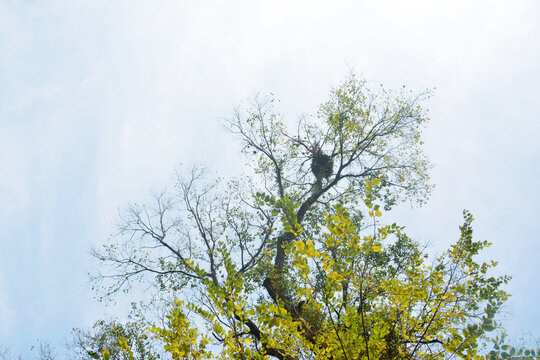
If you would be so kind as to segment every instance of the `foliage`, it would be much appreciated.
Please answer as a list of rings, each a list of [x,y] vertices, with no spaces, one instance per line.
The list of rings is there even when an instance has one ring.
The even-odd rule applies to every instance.
[[[486,357],[490,360],[515,359],[540,359],[540,347],[538,339],[531,338],[527,339],[521,339],[522,343],[518,345],[509,345],[507,339],[506,333],[504,331],[502,334],[492,339],[493,344],[493,348]],[[536,343],[534,347],[529,344]]]
[[[175,360],[184,358],[197,359],[201,359],[208,358],[211,354],[207,349],[210,342],[209,338],[205,336],[199,337],[196,329],[191,326],[190,322],[186,319],[186,315],[182,309],[184,304],[181,301],[177,300],[171,312],[167,317],[168,321],[165,328],[161,328],[154,326],[150,329],[157,337],[163,341],[165,350],[170,353]]]
[[[71,352],[80,359],[105,359],[109,358],[115,360],[155,360],[160,358],[160,352],[155,349],[153,339],[149,335],[142,323],[132,322],[121,323],[114,320],[110,321],[100,320],[93,325],[91,330],[73,329],[73,342],[71,345]]]
[[[429,263],[417,244],[410,240],[396,224],[377,227],[373,233],[362,235],[343,206],[339,203],[331,214],[326,214],[326,226],[319,241],[298,239],[291,243],[287,250],[297,282],[294,299],[301,299],[292,310],[280,299],[276,302],[269,300],[252,302],[247,295],[242,278],[227,277],[229,292],[208,284],[207,293],[211,302],[206,306],[189,306],[206,320],[208,329],[223,346],[221,358],[261,358],[264,353],[280,358],[353,359],[396,359],[406,358],[427,359],[448,358],[456,355],[466,359],[482,358],[476,350],[486,333],[497,328],[494,316],[508,295],[499,288],[508,278],[493,278],[486,275],[494,264],[478,263],[472,258],[488,243],[472,241],[471,216],[466,211],[460,239],[444,254]],[[201,342],[194,336],[181,335],[189,328],[171,326],[168,331],[177,334],[176,343],[193,344],[208,342],[208,337]],[[178,302],[171,313],[171,319],[183,319],[182,304]]]
[[[382,221],[383,210],[389,210],[399,201],[425,202],[430,192],[428,171],[430,166],[421,149],[421,130],[428,118],[420,104],[429,94],[412,95],[403,90],[397,95],[386,90],[374,91],[353,75],[331,92],[329,100],[320,107],[316,117],[300,117],[295,132],[291,132],[279,115],[274,112],[272,99],[256,100],[248,110],[238,110],[228,124],[230,130],[240,138],[250,169],[248,174],[226,183],[206,180],[205,171],[195,168],[186,176],[180,174],[176,192],[157,195],[154,206],[134,205],[122,216],[120,232],[113,242],[94,254],[108,271],[95,278],[104,281],[106,296],[129,288],[133,282],[147,279],[160,294],[181,292],[181,298],[173,304],[165,323],[150,329],[174,359],[195,358],[246,359],[402,359],[483,358],[479,351],[489,332],[497,329],[496,314],[508,296],[501,288],[509,277],[491,277],[488,272],[496,263],[478,263],[474,256],[490,244],[472,240],[472,214],[465,212],[459,240],[442,255],[431,257],[396,224],[385,225]]]

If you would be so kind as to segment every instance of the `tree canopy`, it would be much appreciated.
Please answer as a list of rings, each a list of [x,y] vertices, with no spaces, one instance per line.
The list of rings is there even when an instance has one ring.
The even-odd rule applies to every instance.
[[[93,253],[103,264],[96,280],[102,280],[104,295],[110,296],[142,281],[151,285],[158,294],[176,297],[163,321],[150,326],[150,331],[173,359],[338,359],[438,359],[455,358],[476,359],[512,355],[501,350],[481,351],[489,334],[499,326],[495,316],[509,295],[501,287],[510,279],[506,276],[496,277],[489,272],[496,262],[478,262],[475,257],[490,244],[473,240],[472,215],[466,211],[458,240],[445,252],[438,255],[428,253],[425,247],[408,237],[402,226],[385,223],[383,213],[402,201],[424,203],[431,190],[428,171],[431,165],[422,152],[422,130],[428,119],[423,104],[430,92],[414,94],[403,89],[397,93],[383,89],[372,90],[366,82],[353,75],[331,91],[329,100],[321,105],[315,115],[300,117],[293,130],[275,110],[273,98],[257,98],[245,109],[238,109],[227,123],[229,130],[240,140],[248,165],[245,174],[229,181],[208,179],[204,170],[197,168],[179,175],[175,191],[159,193],[152,205],[133,205],[122,215],[119,233],[105,247]],[[122,348],[132,351],[127,343]]]

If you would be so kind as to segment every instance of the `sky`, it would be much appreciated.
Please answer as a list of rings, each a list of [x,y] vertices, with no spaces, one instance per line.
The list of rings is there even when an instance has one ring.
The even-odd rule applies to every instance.
[[[473,211],[476,238],[494,243],[485,256],[499,261],[498,271],[514,276],[508,289],[513,295],[504,310],[506,328],[513,337],[528,332],[540,337],[539,282],[540,191],[537,184],[540,173],[540,44],[540,4],[537,0],[491,1],[386,1],[304,1],[70,0],[0,0],[0,235],[0,343],[25,354],[37,339],[62,347],[73,327],[88,326],[103,315],[122,311],[95,301],[87,275],[94,270],[88,250],[105,242],[114,230],[118,211],[131,202],[145,202],[153,193],[173,184],[173,170],[201,162],[221,176],[233,176],[241,171],[237,141],[223,128],[223,120],[232,115],[234,107],[258,93],[273,93],[280,101],[278,110],[291,121],[304,113],[314,113],[333,87],[353,70],[373,84],[397,89],[403,85],[415,91],[436,87],[433,98],[426,103],[431,120],[425,132],[425,151],[435,165],[431,175],[436,187],[428,204],[421,208],[402,206],[392,213],[408,230],[409,235],[443,249],[457,239],[463,208]]]

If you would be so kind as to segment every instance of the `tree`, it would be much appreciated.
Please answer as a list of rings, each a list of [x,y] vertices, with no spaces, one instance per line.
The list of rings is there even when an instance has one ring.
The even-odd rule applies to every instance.
[[[37,358],[40,360],[54,360],[58,358],[58,356],[57,352],[49,343],[42,341],[38,340],[38,342],[37,346],[32,346],[31,349],[37,352]]]
[[[59,359],[60,357],[56,349],[47,342],[41,340],[37,340],[37,344],[30,347],[30,350],[34,352],[35,354],[34,358],[38,360],[52,360]],[[0,345],[0,360],[22,360],[26,358],[21,354],[15,354],[5,345]]]
[[[421,105],[430,93],[414,95],[403,90],[397,94],[384,90],[374,91],[353,75],[332,91],[329,101],[321,105],[315,117],[301,117],[293,133],[273,108],[273,98],[256,99],[248,110],[238,110],[227,126],[241,141],[250,168],[248,174],[226,183],[208,180],[203,170],[195,168],[186,176],[180,174],[176,193],[159,193],[153,206],[133,205],[122,217],[120,232],[113,242],[94,254],[109,270],[95,279],[106,280],[106,296],[127,288],[137,280],[148,279],[160,293],[171,292],[179,294],[164,324],[150,328],[174,359],[218,357],[222,358],[333,359],[378,359],[479,358],[478,350],[487,333],[498,327],[494,317],[508,295],[500,288],[509,278],[489,276],[488,271],[495,263],[477,263],[473,258],[489,243],[472,241],[471,214],[466,212],[459,240],[444,254],[432,258],[396,224],[386,225],[382,220],[383,209],[387,211],[399,201],[425,202],[430,192],[428,170],[430,165],[421,150],[421,130],[428,118]]]
[[[95,322],[90,330],[74,329],[72,333],[73,339],[70,345],[70,357],[74,356],[79,359],[100,359],[105,351],[113,359],[119,360],[123,359],[128,360],[155,360],[160,358],[160,352],[155,347],[155,343],[152,338],[148,334],[143,324],[139,322],[128,322],[124,323],[114,320],[100,320]]]
[[[22,358],[22,356],[18,355],[14,355],[10,349],[6,344],[0,344],[0,360],[21,360]]]

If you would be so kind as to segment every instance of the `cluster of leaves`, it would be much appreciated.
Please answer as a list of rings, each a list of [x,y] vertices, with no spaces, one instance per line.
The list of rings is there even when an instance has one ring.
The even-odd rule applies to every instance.
[[[190,323],[187,319],[183,309],[185,304],[177,299],[169,315],[166,316],[167,319],[166,328],[161,328],[154,325],[149,329],[159,339],[165,344],[164,349],[171,354],[174,360],[187,358],[194,359],[208,359],[211,353],[207,349],[210,339],[204,335],[200,337],[196,328],[191,327]]]
[[[514,359],[520,359],[535,360],[540,359],[540,351],[539,340],[530,335],[528,336],[524,336],[519,340],[519,344],[514,344],[512,345],[508,343],[507,335],[505,331],[502,331],[499,335],[492,338],[491,341],[491,349],[485,358],[491,360]]]
[[[80,359],[106,359],[111,358],[117,360],[156,360],[161,358],[161,351],[152,337],[148,332],[145,326],[139,322],[129,322],[123,323],[113,320],[110,321],[100,320],[95,322],[90,330],[73,329],[73,341],[71,345],[71,352]]]

